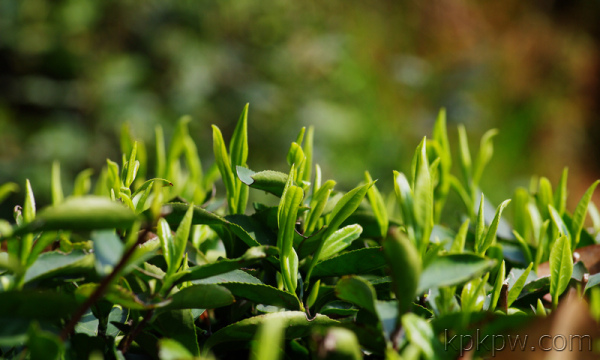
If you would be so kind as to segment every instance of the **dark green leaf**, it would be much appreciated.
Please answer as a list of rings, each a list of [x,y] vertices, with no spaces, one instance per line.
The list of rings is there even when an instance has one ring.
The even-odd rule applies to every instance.
[[[105,276],[111,273],[121,258],[124,249],[123,244],[114,231],[110,230],[104,230],[102,231],[96,231],[91,234],[91,238],[93,242],[95,265],[97,273]]]
[[[335,257],[322,261],[316,265],[312,274],[314,278],[318,278],[356,274],[364,274],[383,267],[386,263],[380,247],[375,247],[371,248],[365,248],[344,253]]]
[[[159,331],[166,337],[171,338],[185,347],[192,355],[197,357],[201,354],[198,346],[196,328],[194,324],[194,318],[190,309],[184,309],[182,310],[173,310],[164,312],[157,316],[154,323],[157,325]]]
[[[205,348],[209,349],[217,345],[228,342],[237,341],[249,341],[254,337],[260,325],[266,322],[274,321],[272,319],[277,319],[281,321],[285,330],[285,339],[291,339],[305,337],[311,333],[315,327],[324,326],[334,326],[340,323],[326,316],[318,314],[313,319],[309,320],[304,312],[292,311],[288,311],[255,316],[230,325],[216,332],[209,338],[205,344]]]
[[[431,288],[458,285],[465,283],[470,280],[478,277],[493,268],[496,264],[495,260],[486,258],[473,254],[450,254],[448,255],[441,255],[433,259],[423,271],[420,278],[418,293],[422,293]]]
[[[360,277],[352,276],[344,277],[337,282],[335,289],[337,297],[342,300],[347,301],[370,312],[374,315],[377,315],[375,304],[377,297],[374,287],[368,282]]]
[[[94,267],[94,256],[91,254],[87,254],[83,251],[79,250],[75,250],[68,254],[64,254],[58,251],[52,252],[48,252],[41,254],[33,265],[27,269],[24,279],[24,283],[55,277],[72,275],[76,275],[80,276],[89,273]]]
[[[259,247],[253,247],[247,250],[243,256],[235,259],[221,259],[216,262],[194,267],[189,270],[189,273],[180,278],[176,283],[202,279],[229,272],[243,267],[247,267],[262,259],[266,258],[269,255],[273,255],[277,254],[277,248],[266,246],[261,246]]]
[[[222,286],[210,284],[198,284],[186,287],[172,295],[170,303],[164,308],[169,310],[182,309],[211,309],[229,305],[234,302],[234,298],[229,290]]]

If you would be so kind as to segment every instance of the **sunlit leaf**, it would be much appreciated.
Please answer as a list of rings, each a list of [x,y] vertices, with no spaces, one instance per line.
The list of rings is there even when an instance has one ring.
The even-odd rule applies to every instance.
[[[564,291],[568,285],[573,271],[573,262],[571,248],[569,239],[565,236],[561,236],[553,245],[550,255],[550,270],[551,274],[550,293],[552,297],[553,304],[556,306],[558,303],[558,298]]]

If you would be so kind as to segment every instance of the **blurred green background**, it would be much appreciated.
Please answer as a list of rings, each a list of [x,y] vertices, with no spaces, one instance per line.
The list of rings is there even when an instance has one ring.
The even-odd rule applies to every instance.
[[[465,123],[474,151],[483,132],[492,127],[499,128],[494,157],[482,181],[484,190],[495,203],[511,196],[514,185],[527,185],[531,174],[547,175],[555,184],[563,166],[569,165],[571,201],[576,201],[591,181],[599,176],[600,130],[600,1],[520,1],[482,2],[458,0],[392,1],[174,1],[0,0],[0,183],[30,179],[39,203],[48,203],[51,160],[60,159],[66,192],[76,173],[91,166],[98,173],[108,157],[119,161],[118,136],[122,123],[130,123],[134,136],[147,142],[151,162],[155,124],[162,124],[168,137],[178,117],[188,114],[194,117],[190,127],[206,169],[212,162],[211,123],[220,126],[227,142],[244,104],[249,101],[250,168],[257,171],[269,168],[286,172],[285,155],[301,126],[316,125],[316,159],[328,177],[337,179],[342,190],[361,182],[364,170],[369,170],[384,191],[391,191],[392,169],[406,171],[413,151],[421,137],[430,134],[439,107],[447,107],[449,130],[456,150],[456,124]],[[11,197],[9,204],[21,203],[22,193]]]

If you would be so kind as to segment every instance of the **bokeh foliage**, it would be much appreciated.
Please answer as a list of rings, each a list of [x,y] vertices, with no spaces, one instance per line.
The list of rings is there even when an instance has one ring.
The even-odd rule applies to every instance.
[[[431,129],[438,108],[447,107],[449,123],[464,123],[475,140],[484,130],[494,127],[500,129],[495,167],[481,181],[499,190],[497,202],[510,195],[512,184],[493,180],[501,177],[522,184],[532,171],[558,180],[563,164],[570,164],[573,179],[582,179],[573,192],[582,193],[596,170],[582,153],[594,155],[593,134],[597,132],[599,44],[598,2],[505,1],[498,4],[461,1],[395,1],[361,2],[357,1],[299,2],[280,0],[266,2],[7,0],[0,2],[0,182],[30,180],[39,193],[48,194],[50,160],[59,159],[67,179],[88,166],[99,171],[106,157],[119,158],[115,138],[124,122],[130,123],[136,137],[150,143],[155,125],[160,123],[169,137],[179,116],[191,114],[190,131],[197,140],[200,154],[210,153],[211,143],[207,124],[220,123],[225,133],[231,133],[241,106],[250,101],[252,112],[250,147],[254,149],[251,168],[285,168],[282,158],[270,149],[282,149],[300,126],[316,125],[315,150],[324,166],[347,189],[357,181],[355,169],[368,169],[384,189],[391,189],[389,168],[408,169],[412,143]]]

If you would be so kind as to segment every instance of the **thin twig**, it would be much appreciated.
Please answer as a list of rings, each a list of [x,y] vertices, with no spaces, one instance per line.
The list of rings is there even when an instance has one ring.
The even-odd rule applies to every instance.
[[[60,340],[65,341],[72,332],[79,321],[88,310],[93,305],[103,296],[108,286],[121,271],[125,266],[139,245],[142,244],[150,229],[146,228],[138,235],[136,243],[128,249],[119,262],[108,276],[104,278],[97,288],[92,294],[76,311],[60,334]]]

